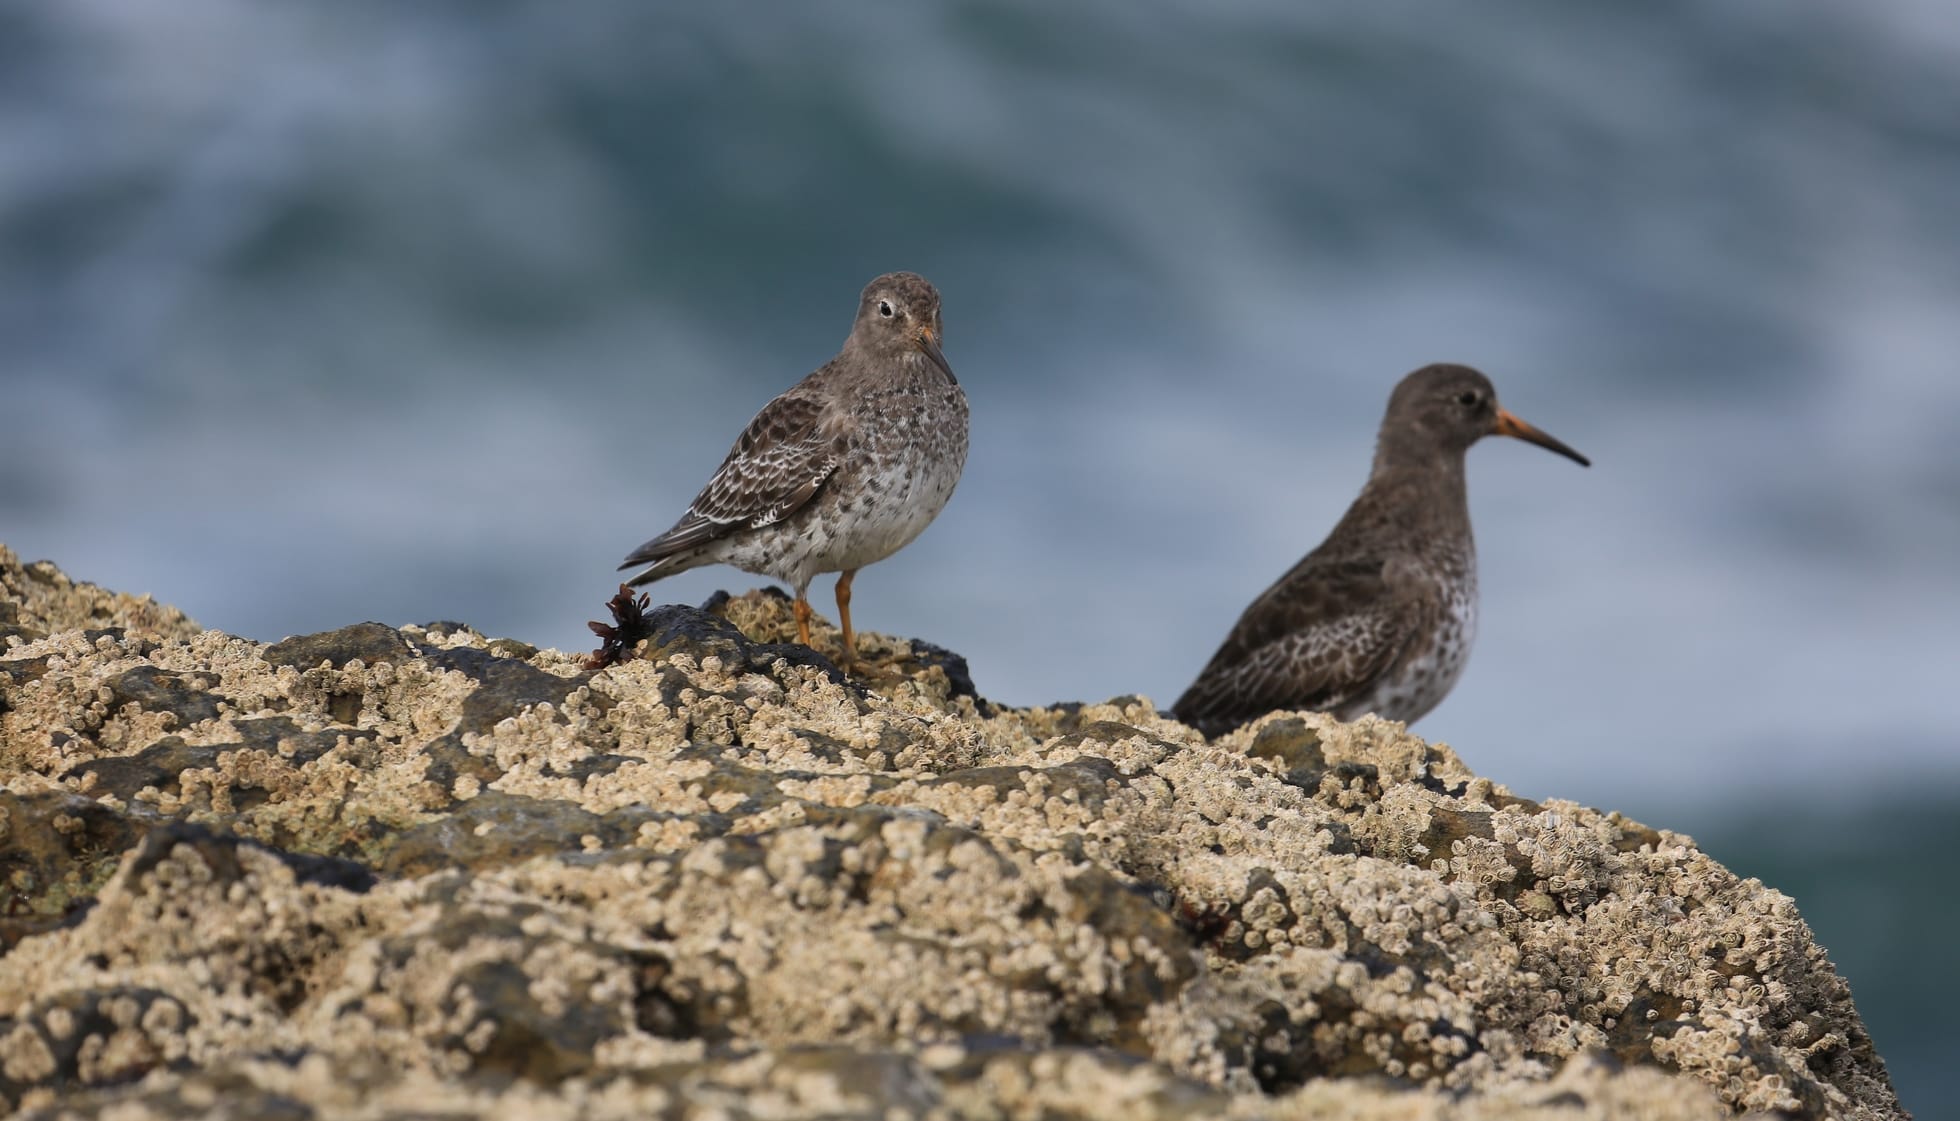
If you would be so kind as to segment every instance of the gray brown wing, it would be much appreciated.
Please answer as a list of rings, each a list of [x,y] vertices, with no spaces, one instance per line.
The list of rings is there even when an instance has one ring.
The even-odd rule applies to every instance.
[[[1333,709],[1369,685],[1392,665],[1410,630],[1406,617],[1412,605],[1389,586],[1381,560],[1321,561],[1310,555],[1250,605],[1214,656],[1172,708],[1178,719],[1212,733],[1228,729],[1277,709]]]
[[[752,420],[719,467],[672,528],[639,547],[620,565],[622,569],[661,559],[704,544],[743,528],[757,528],[782,520],[808,504],[837,469],[839,458],[822,403],[791,390],[768,403]]]

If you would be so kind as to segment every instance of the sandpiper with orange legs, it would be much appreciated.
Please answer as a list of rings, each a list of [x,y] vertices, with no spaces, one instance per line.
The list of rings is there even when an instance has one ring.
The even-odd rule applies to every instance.
[[[849,608],[856,571],[891,555],[916,538],[947,503],[961,475],[968,448],[968,407],[964,392],[943,355],[939,294],[922,276],[901,272],[877,277],[864,289],[852,331],[837,357],[773,400],[752,419],[723,462],[673,527],[633,551],[620,568],[650,565],[628,582],[636,587],[702,565],[721,563],[782,580],[794,589],[799,641],[812,645],[808,584],[820,572],[842,572],[836,590],[843,640],[839,661],[849,669],[857,655]]]

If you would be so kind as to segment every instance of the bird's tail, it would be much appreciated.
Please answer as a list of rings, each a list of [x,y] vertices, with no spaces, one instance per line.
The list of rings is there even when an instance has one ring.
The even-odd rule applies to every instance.
[[[641,586],[706,563],[703,546],[709,536],[701,532],[702,520],[695,518],[684,518],[675,527],[643,544],[630,553],[618,567],[621,571],[643,564],[649,565],[627,582],[629,586]]]
[[[622,571],[640,564],[652,563],[628,582],[629,586],[639,586],[706,563],[705,547],[728,529],[726,524],[703,518],[691,511],[664,533],[644,543],[627,556],[618,567]]]
[[[700,562],[699,550],[687,550],[682,552],[669,554],[656,558],[649,558],[635,554],[619,567],[623,570],[652,559],[652,563],[626,581],[628,586],[639,587],[679,573],[698,566]]]

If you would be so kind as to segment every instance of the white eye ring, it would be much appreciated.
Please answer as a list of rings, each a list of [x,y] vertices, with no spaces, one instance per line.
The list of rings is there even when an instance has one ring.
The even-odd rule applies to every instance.
[[[881,300],[879,303],[879,312],[882,317],[891,318],[894,314],[894,310],[890,301]]]

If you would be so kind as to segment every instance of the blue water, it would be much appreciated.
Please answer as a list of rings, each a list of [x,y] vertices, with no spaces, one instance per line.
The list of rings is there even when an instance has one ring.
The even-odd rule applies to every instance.
[[[1471,454],[1485,616],[1459,690],[1418,727],[1523,794],[1571,797],[1700,834],[1762,807],[1884,802],[1905,787],[1960,805],[1960,22],[1931,0],[1460,6],[1157,3],[830,4],[752,12],[623,2],[267,5],[241,0],[0,2],[0,541],[87,579],[173,601],[207,625],[265,639],[352,622],[455,618],[536,643],[584,649],[624,552],[673,521],[755,407],[835,352],[865,279],[893,267],[923,271],[944,293],[948,355],[972,397],[975,443],[960,492],[924,538],[856,582],[859,624],[928,638],[967,654],[982,691],[1014,704],[1141,691],[1168,705],[1250,598],[1321,538],[1360,485],[1388,387],[1422,362],[1466,361],[1491,373],[1507,406],[1593,457],[1591,471],[1509,440]],[[683,602],[753,580],[726,568],[683,575],[654,589]],[[1924,1118],[1937,1102],[1901,1067],[1900,1089]]]

